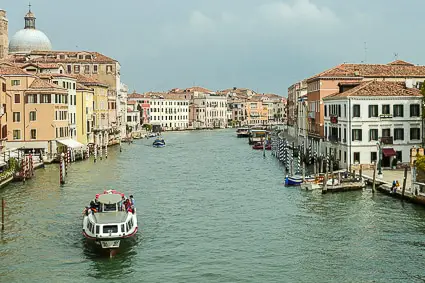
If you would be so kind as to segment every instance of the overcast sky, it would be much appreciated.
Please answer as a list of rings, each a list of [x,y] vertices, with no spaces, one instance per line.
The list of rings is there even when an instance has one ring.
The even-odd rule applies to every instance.
[[[215,90],[233,87],[246,87],[262,93],[275,93],[286,96],[288,85],[343,62],[386,63],[395,59],[394,53],[398,53],[398,58],[417,64],[425,64],[423,32],[425,1],[421,0],[395,1],[391,0],[155,0],[75,0],[71,1],[31,0],[32,10],[37,18],[37,28],[45,32],[50,39],[55,50],[81,50],[98,51],[118,60],[122,66],[122,81],[128,85],[131,91],[135,89],[140,92],[167,90],[176,87],[182,88],[198,85]],[[28,0],[5,0],[0,3],[2,9],[7,10],[9,22],[9,37],[25,25],[23,18],[28,9]]]

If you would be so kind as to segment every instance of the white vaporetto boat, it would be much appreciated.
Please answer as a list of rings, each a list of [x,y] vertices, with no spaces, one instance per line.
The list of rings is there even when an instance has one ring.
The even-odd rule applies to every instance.
[[[108,252],[112,256],[124,243],[134,239],[138,230],[138,225],[136,211],[133,198],[126,199],[124,195],[114,190],[103,191],[103,194],[97,194],[95,200],[91,201],[90,206],[85,208],[83,215],[83,228],[82,232],[87,241],[96,247]]]

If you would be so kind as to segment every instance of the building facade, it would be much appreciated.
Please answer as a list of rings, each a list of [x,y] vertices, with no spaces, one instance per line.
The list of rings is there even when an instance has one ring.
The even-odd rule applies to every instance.
[[[178,130],[187,129],[189,125],[189,100],[184,95],[170,94],[165,93],[161,94],[149,94],[150,110],[150,120],[152,125],[160,125],[163,130]]]
[[[340,167],[347,168],[354,164],[370,165],[381,159],[383,167],[389,167],[398,162],[406,163],[410,162],[410,149],[414,146],[418,146],[422,143],[421,116],[421,110],[422,96],[419,89],[399,82],[379,81],[367,81],[360,83],[340,84],[340,92],[324,98],[324,131],[325,137],[324,142],[325,154],[334,156],[340,163]]]
[[[94,121],[93,116],[94,118],[94,90],[87,87],[77,82],[76,89],[76,103],[77,113],[76,117],[77,131],[77,140],[81,143],[86,145],[94,143],[94,135],[93,131]]]
[[[191,113],[191,118],[190,123],[196,128],[223,128],[227,126],[227,97],[224,95],[219,95],[212,93],[208,93],[196,92],[193,93],[191,102],[192,104],[190,109]]]

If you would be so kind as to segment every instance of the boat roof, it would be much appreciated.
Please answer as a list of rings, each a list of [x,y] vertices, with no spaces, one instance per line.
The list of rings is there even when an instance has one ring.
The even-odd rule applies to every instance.
[[[106,212],[94,213],[93,216],[94,219],[97,224],[110,224],[108,223],[114,224],[121,223],[125,222],[125,221],[127,217],[127,212],[123,211],[113,211],[111,212]]]
[[[111,194],[103,194],[99,195],[98,200],[100,203],[107,204],[114,204],[119,202],[122,200],[122,196],[119,194],[115,194],[109,193]]]

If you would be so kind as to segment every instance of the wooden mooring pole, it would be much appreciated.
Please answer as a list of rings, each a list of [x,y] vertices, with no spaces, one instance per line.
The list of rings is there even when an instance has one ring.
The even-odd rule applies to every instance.
[[[404,198],[405,191],[407,180],[407,173],[408,169],[409,168],[405,167],[404,174],[403,182],[402,193],[402,197]]]
[[[373,178],[372,189],[372,193],[375,193],[376,177],[376,161],[373,167]]]
[[[5,220],[4,222],[5,207],[5,201],[3,197],[2,199],[2,209],[1,218],[2,216],[1,220],[2,226],[2,231],[4,231],[4,226]]]

